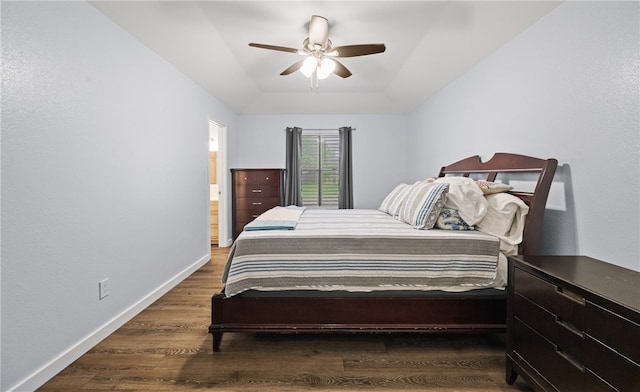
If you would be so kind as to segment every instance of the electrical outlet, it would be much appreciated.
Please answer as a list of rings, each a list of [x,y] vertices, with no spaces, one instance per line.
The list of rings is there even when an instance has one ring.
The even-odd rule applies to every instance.
[[[108,296],[110,293],[110,285],[109,278],[107,278],[99,282],[99,299],[101,300]]]

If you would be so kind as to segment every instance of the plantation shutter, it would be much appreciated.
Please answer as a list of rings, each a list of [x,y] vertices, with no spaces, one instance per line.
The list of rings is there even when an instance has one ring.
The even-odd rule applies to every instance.
[[[315,133],[304,131],[302,137],[302,204],[305,206],[315,206],[329,208],[338,208],[339,161],[340,156],[339,137],[338,133]]]

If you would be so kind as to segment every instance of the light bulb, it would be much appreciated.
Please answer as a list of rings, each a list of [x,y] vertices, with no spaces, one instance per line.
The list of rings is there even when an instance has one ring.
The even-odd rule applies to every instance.
[[[303,63],[302,68],[301,66],[300,70],[305,76],[309,78],[312,74],[316,68],[317,64],[317,63],[316,59],[312,57],[308,57]]]
[[[336,65],[334,61],[330,59],[326,58],[324,58],[321,62],[318,68],[318,78],[322,80],[322,79],[326,79],[334,70]]]

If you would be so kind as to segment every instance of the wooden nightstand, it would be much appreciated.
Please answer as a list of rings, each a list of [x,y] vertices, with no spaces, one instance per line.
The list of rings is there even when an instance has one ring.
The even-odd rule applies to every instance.
[[[519,374],[538,389],[548,391],[640,391],[640,273],[584,256],[515,256],[509,258],[509,277],[508,286],[506,379],[509,384],[513,383]]]

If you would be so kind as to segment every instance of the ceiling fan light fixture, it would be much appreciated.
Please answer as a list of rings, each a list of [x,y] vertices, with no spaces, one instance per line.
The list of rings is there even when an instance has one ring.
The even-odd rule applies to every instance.
[[[317,65],[317,62],[315,58],[311,57],[307,57],[307,59],[305,59],[303,64],[300,70],[307,78],[311,77],[311,76],[316,69]]]
[[[336,64],[333,60],[326,58],[324,58],[320,63],[317,70],[318,74],[318,79],[322,79],[321,80],[325,79],[335,70]]]

